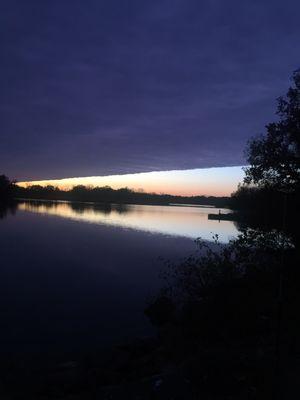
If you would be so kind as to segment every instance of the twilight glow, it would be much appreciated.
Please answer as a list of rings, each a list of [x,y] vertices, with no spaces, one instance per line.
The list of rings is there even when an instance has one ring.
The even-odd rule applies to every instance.
[[[82,184],[88,186],[109,186],[115,189],[126,187],[135,190],[142,190],[146,192],[165,193],[177,195],[182,195],[193,196],[191,195],[225,196],[229,195],[236,190],[238,183],[243,180],[244,173],[242,167],[229,167],[201,169],[179,170],[143,173],[120,175],[81,177],[49,180],[31,181],[18,182],[19,186],[26,186],[34,184],[38,184],[44,186],[49,185],[53,185],[63,189],[69,189],[76,185]]]

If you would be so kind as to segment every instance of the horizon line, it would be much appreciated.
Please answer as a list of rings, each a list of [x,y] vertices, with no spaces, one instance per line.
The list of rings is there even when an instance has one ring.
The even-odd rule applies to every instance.
[[[168,193],[172,195],[191,196],[203,195],[208,196],[228,196],[236,189],[239,182],[243,180],[244,170],[243,172],[244,164],[243,166],[215,167],[160,171],[140,172],[129,174],[101,175],[78,177],[73,177],[54,179],[32,180],[24,180],[17,182],[19,186],[38,185],[44,186],[51,185],[56,186],[62,189],[67,189],[80,184],[87,186],[100,187],[109,186],[114,189],[124,188],[126,187],[136,191],[142,190],[149,193]]]

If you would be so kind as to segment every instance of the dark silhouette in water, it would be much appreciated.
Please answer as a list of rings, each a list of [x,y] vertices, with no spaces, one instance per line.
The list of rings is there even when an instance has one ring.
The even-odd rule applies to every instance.
[[[17,203],[12,201],[11,202],[7,202],[3,203],[0,202],[0,219],[6,218],[5,217],[9,214],[15,215],[17,208]]]
[[[15,186],[14,187],[14,183],[9,180],[5,175],[0,175],[0,219],[5,217],[8,213],[10,213],[14,214],[16,210],[16,205],[13,199]]]
[[[10,201],[14,194],[14,190],[15,188],[14,183],[10,181],[8,177],[4,175],[0,175],[0,203],[4,203],[5,202]]]
[[[128,206],[125,204],[114,204],[98,203],[76,202],[64,202],[64,204],[78,214],[84,214],[85,210],[90,210],[94,211],[98,214],[99,213],[109,215],[113,210],[120,214],[124,214],[124,213],[128,212]],[[48,209],[56,209],[61,202],[54,201],[50,200],[46,201],[47,200],[16,200],[15,205],[24,203],[28,208],[34,209],[38,209],[42,207],[46,207]]]
[[[282,192],[274,188],[268,187],[253,187],[246,185],[241,185],[232,195],[229,202],[229,206],[234,212],[234,218],[237,222],[239,227],[248,226],[255,228],[274,229],[272,228],[282,229],[283,223],[283,206],[286,201],[285,225],[284,229],[296,237],[299,235],[296,216],[300,199],[300,192],[296,191],[289,193]]]

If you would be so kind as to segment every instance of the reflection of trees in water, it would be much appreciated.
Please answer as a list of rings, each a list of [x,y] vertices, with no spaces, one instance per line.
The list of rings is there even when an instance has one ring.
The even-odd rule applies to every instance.
[[[57,202],[48,201],[38,200],[27,200],[23,201],[18,201],[18,204],[23,205],[27,208],[34,211],[34,210],[38,210],[40,208],[45,208],[49,210],[58,208],[59,203]]]
[[[83,214],[85,210],[92,208],[87,205],[85,205],[82,203],[71,203],[67,206],[73,211],[78,214]]]
[[[14,184],[4,175],[0,175],[0,218],[4,218],[8,213],[14,214],[16,209],[16,207],[13,198],[13,192]]]
[[[116,211],[117,213],[121,214],[129,212],[129,208],[127,205],[117,204],[116,205],[112,204],[89,203],[88,203],[73,202],[71,203],[67,203],[70,208],[74,211],[79,214],[84,214],[85,211],[91,210],[96,213],[107,215],[109,215],[112,211]]]
[[[129,209],[128,205],[124,204],[118,204],[114,206],[114,210],[118,212],[120,214],[124,214],[130,212],[130,207]]]
[[[235,218],[233,221],[234,225],[238,231],[242,232],[249,228],[266,232],[273,230],[284,231],[288,236],[292,237],[295,243],[299,243],[299,236],[298,221],[295,217],[296,206],[294,202],[294,207],[291,207],[289,212],[286,216],[285,226],[283,228],[283,220],[282,211],[278,205],[278,209],[271,214],[266,212],[264,214],[261,209],[257,212],[247,212],[247,210],[240,210],[235,212]]]
[[[127,205],[119,204],[111,204],[91,203],[87,203],[73,202],[71,203],[67,203],[72,210],[79,214],[84,214],[85,211],[90,210],[94,211],[95,213],[99,213],[103,214],[108,215],[113,211],[115,211],[120,214],[123,214],[129,212],[129,208]]]
[[[100,214],[109,215],[112,211],[116,211],[117,213],[122,214],[126,213],[130,211],[129,205],[119,204],[107,204],[95,203],[73,202],[62,202],[54,201],[32,200],[28,200],[24,201],[19,201],[18,204],[26,205],[24,206],[32,211],[36,210],[37,211],[42,208],[49,210],[56,209],[63,205],[63,206],[68,208],[77,214],[83,214],[87,211],[92,211],[96,213],[96,214]]]
[[[270,224],[263,224],[261,219],[256,217],[255,215],[251,215],[240,213],[236,213],[236,219],[233,220],[234,225],[238,231],[242,232],[243,231],[248,228],[255,229],[259,229],[263,231],[265,231],[274,228],[274,229],[278,228],[276,224],[268,223]]]
[[[17,204],[13,202],[11,203],[0,203],[0,219],[1,219],[5,218],[8,214],[15,215],[17,208]]]
[[[43,202],[43,206],[48,209],[56,209],[58,205],[56,202]]]
[[[76,213],[77,214],[84,214],[85,211],[93,211],[97,213],[107,214],[111,214],[112,208],[110,204],[96,204],[77,202],[72,202],[70,203],[66,203],[70,209]]]

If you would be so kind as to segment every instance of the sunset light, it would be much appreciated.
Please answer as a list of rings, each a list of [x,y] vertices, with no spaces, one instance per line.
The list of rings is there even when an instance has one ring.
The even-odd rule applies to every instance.
[[[109,186],[115,189],[127,187],[136,191],[142,190],[146,192],[164,193],[191,196],[196,195],[227,196],[236,190],[238,183],[242,182],[244,174],[242,167],[223,167],[218,168],[165,171],[133,174],[119,175],[82,177],[48,180],[19,182],[18,184],[25,187],[31,185],[36,184],[44,186],[49,185],[53,185],[63,189],[69,189],[76,185],[94,186]]]

